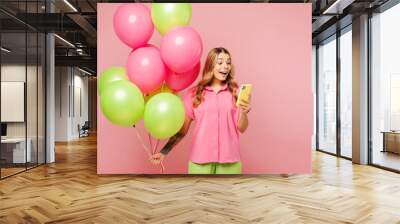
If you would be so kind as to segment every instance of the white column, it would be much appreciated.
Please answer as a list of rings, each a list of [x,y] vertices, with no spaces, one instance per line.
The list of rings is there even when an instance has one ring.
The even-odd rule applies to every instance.
[[[46,141],[47,145],[46,152],[46,163],[51,163],[55,161],[55,148],[54,144],[55,126],[55,69],[54,71],[55,65],[55,59],[54,50],[55,46],[54,41],[54,34],[47,34],[46,39],[47,50],[46,54],[47,66],[46,76],[47,90],[46,94],[47,99],[46,118],[47,124],[46,128],[47,132]]]
[[[54,34],[50,33],[46,35],[46,97],[46,163],[50,163],[55,162],[55,147],[54,143],[55,127],[55,47]],[[54,12],[54,7],[50,1],[46,1],[47,12]]]
[[[359,164],[368,164],[368,15],[365,14],[353,20],[352,29],[353,34],[352,35],[352,71],[353,75],[352,80],[352,93],[353,97],[352,104],[352,162]]]

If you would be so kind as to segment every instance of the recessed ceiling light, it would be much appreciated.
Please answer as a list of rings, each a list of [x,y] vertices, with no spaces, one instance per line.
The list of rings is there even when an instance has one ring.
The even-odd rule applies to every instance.
[[[12,51],[4,47],[1,47],[1,51],[3,51],[7,53],[10,53]]]
[[[75,45],[74,45],[70,42],[60,36],[56,34],[53,35],[68,45],[74,48],[75,48]]]
[[[322,14],[326,15],[327,14],[342,14],[344,9],[354,2],[356,0],[337,0],[333,2],[328,8],[324,10]]]
[[[78,12],[78,10],[67,0],[63,0],[65,4],[66,3],[73,11]]]
[[[91,76],[93,74],[85,70],[78,67],[78,71],[79,70],[84,73]]]

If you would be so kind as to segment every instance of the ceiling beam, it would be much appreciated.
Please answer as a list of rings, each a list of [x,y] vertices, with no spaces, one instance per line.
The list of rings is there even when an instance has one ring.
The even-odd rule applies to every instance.
[[[87,67],[94,71],[96,71],[97,62],[96,57],[90,56],[55,56],[55,65],[58,66],[76,66]]]
[[[324,9],[322,14],[326,15],[327,14],[342,14],[344,10],[345,9],[355,1],[356,0],[337,0],[333,2],[325,9]]]

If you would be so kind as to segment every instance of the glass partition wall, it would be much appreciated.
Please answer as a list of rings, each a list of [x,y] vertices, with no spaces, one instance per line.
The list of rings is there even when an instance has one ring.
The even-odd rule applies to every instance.
[[[336,36],[332,36],[323,42],[319,44],[317,51],[318,57],[318,83],[317,81],[318,89],[318,97],[317,101],[318,105],[318,143],[318,149],[334,154],[336,153],[336,77]]]
[[[340,133],[340,152],[341,156],[348,158],[352,158],[352,38],[351,25],[341,31],[340,42],[339,56],[340,80]]]
[[[317,72],[317,114],[317,145],[317,150],[349,159],[352,157],[351,139],[352,127],[352,49],[352,43],[351,24],[318,44],[316,52]]]
[[[372,15],[371,22],[371,78],[370,119],[371,123],[370,128],[371,147],[370,152],[370,162],[374,165],[384,168],[400,172],[400,65],[399,61],[400,43],[400,33],[398,28],[398,24],[400,20],[400,3],[382,12]]]
[[[15,18],[22,15],[26,12],[31,13],[35,13],[42,9],[39,1],[18,1],[18,9],[22,11],[15,15],[0,11],[0,40],[1,54],[0,59],[1,103],[0,108],[1,134],[0,157],[0,178],[2,179],[15,174],[45,163],[45,54],[45,34]]]

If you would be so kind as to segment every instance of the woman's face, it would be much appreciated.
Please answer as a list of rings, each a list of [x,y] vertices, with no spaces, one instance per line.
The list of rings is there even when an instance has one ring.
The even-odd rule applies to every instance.
[[[232,67],[231,64],[231,59],[229,55],[225,53],[220,53],[217,57],[216,62],[214,66],[213,73],[215,78],[221,81],[225,81],[227,78],[230,72]]]

